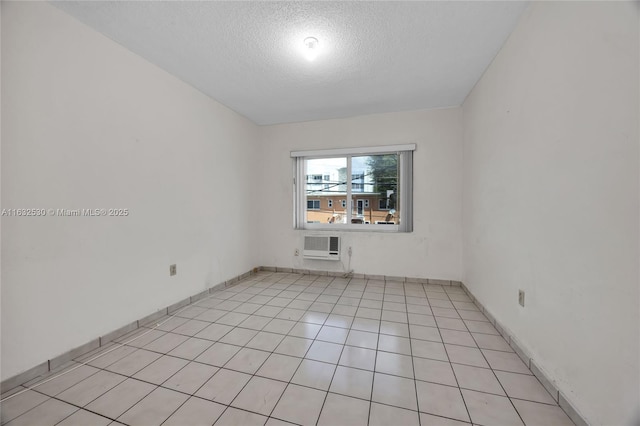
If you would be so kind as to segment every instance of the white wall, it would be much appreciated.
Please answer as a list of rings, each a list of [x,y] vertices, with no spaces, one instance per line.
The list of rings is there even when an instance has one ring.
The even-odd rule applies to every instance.
[[[256,184],[259,194],[256,199],[262,219],[259,260],[262,265],[310,269],[342,271],[348,269],[348,257],[344,249],[341,262],[305,260],[294,256],[295,248],[302,248],[304,231],[294,230],[292,213],[293,199],[293,161],[289,155],[292,150],[302,150],[417,143],[417,149],[414,154],[414,233],[381,233],[343,232],[343,248],[351,246],[353,251],[351,268],[357,273],[459,280],[461,276],[461,170],[462,116],[459,108],[427,110],[370,115],[345,119],[318,121],[262,127],[259,153],[261,160],[260,179]]]
[[[257,264],[251,248],[254,233],[253,204],[247,195],[252,188],[255,168],[253,150],[259,129],[247,120],[46,3],[2,2],[2,208],[129,208],[129,217],[80,217],[2,218],[2,376],[3,380],[122,325],[246,271]],[[178,264],[178,275],[170,278],[167,269],[172,262]]]
[[[556,379],[558,387],[591,424],[630,424],[639,401],[638,225],[639,211],[638,158],[638,3],[598,2],[534,2],[464,104],[464,195],[463,210],[465,283],[495,317],[510,328],[546,372]],[[518,289],[526,290],[526,308],[518,307]]]

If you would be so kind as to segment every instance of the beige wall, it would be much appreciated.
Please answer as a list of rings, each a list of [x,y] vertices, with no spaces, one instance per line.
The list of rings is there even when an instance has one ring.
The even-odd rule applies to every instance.
[[[534,2],[462,107],[464,114],[464,281],[489,311],[514,334],[566,397],[591,424],[620,425],[638,422],[639,390],[639,242],[638,55],[638,2]],[[526,307],[518,306],[518,289],[526,291]]]

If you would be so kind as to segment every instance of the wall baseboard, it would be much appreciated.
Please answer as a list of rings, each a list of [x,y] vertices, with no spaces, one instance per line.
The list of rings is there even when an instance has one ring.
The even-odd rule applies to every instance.
[[[292,273],[307,275],[351,278],[438,285],[463,286],[460,281],[438,279],[379,275],[373,275],[361,273],[346,274],[342,272],[288,268],[269,266],[260,266],[216,285],[192,296],[188,297],[96,338],[84,344],[63,353],[34,367],[5,380],[0,383],[0,393],[5,393],[19,386],[27,383],[41,376],[49,374],[67,363],[84,354],[101,347],[139,328],[150,324],[155,321],[213,293],[234,285],[244,279],[261,271]]]
[[[262,266],[258,268],[263,271],[291,273],[296,273],[306,275],[328,276],[337,277],[350,278],[387,281],[400,282],[442,285],[460,286],[463,284],[459,281],[427,278],[408,277],[379,275],[373,275],[361,273],[347,273],[336,271],[318,270],[291,268],[287,268],[272,266]]]
[[[292,273],[307,275],[339,277],[425,284],[460,286],[479,309],[489,320],[559,405],[577,426],[588,426],[587,422],[562,391],[558,389],[553,379],[541,369],[529,353],[511,332],[493,316],[461,281],[437,279],[364,274],[360,273],[347,274],[340,272],[333,271],[300,269],[269,266],[260,266],[175,303],[94,339],[1,382],[0,391],[3,394],[17,387],[49,373],[59,368],[70,361],[84,354],[101,347],[116,339],[132,331],[151,323],[215,292],[223,290],[236,284],[242,280],[261,271]]]
[[[551,378],[549,374],[539,367],[536,361],[530,356],[530,352],[523,346],[509,329],[497,320],[473,294],[463,283],[462,288],[478,308],[490,321],[519,357],[531,371],[560,407],[577,426],[588,426],[588,423],[571,402],[567,399],[565,394],[556,386],[555,381]]]

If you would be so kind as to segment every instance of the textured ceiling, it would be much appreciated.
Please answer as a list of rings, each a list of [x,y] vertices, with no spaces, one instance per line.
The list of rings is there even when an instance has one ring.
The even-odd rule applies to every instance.
[[[527,3],[514,1],[366,2],[197,2],[75,1],[54,3],[59,8],[258,124],[267,124],[347,117],[371,113],[454,106],[460,105],[514,28]],[[320,54],[315,61],[309,62],[302,54],[303,38],[314,35],[319,41]]]

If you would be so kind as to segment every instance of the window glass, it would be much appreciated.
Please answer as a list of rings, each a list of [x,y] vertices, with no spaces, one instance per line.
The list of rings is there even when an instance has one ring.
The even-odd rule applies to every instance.
[[[320,208],[320,200],[318,199],[314,199],[316,200],[307,200],[307,209],[312,210],[319,210]]]
[[[347,160],[344,156],[339,158],[331,158],[309,159],[305,159],[305,167],[307,178],[305,184],[305,194],[307,198],[306,223],[346,223],[346,212],[343,210],[336,210],[326,202],[320,202],[320,200],[326,200],[337,195],[346,195],[347,173]],[[311,199],[319,201],[317,204],[308,204]],[[326,209],[320,207],[327,206]],[[311,180],[309,176],[313,177]]]
[[[400,151],[394,152],[392,147],[384,147],[385,151],[368,148],[360,149],[361,154],[350,154],[348,149],[329,150],[333,155],[323,156],[324,151],[302,152],[291,153],[295,160],[296,170],[295,189],[295,226],[299,229],[332,229],[336,228],[349,229],[410,232],[412,228],[412,155],[416,145],[402,145]]]
[[[311,159],[305,159],[307,204],[306,223],[357,224],[394,224],[400,221],[400,210],[398,206],[398,186],[399,182],[398,153],[390,154]],[[334,209],[329,197],[338,195],[349,196],[350,192],[352,202],[349,209],[346,199],[341,200],[341,209]],[[371,207],[369,198],[378,199]],[[350,169],[350,182],[347,181],[348,169]],[[324,210],[321,206],[328,206]]]

